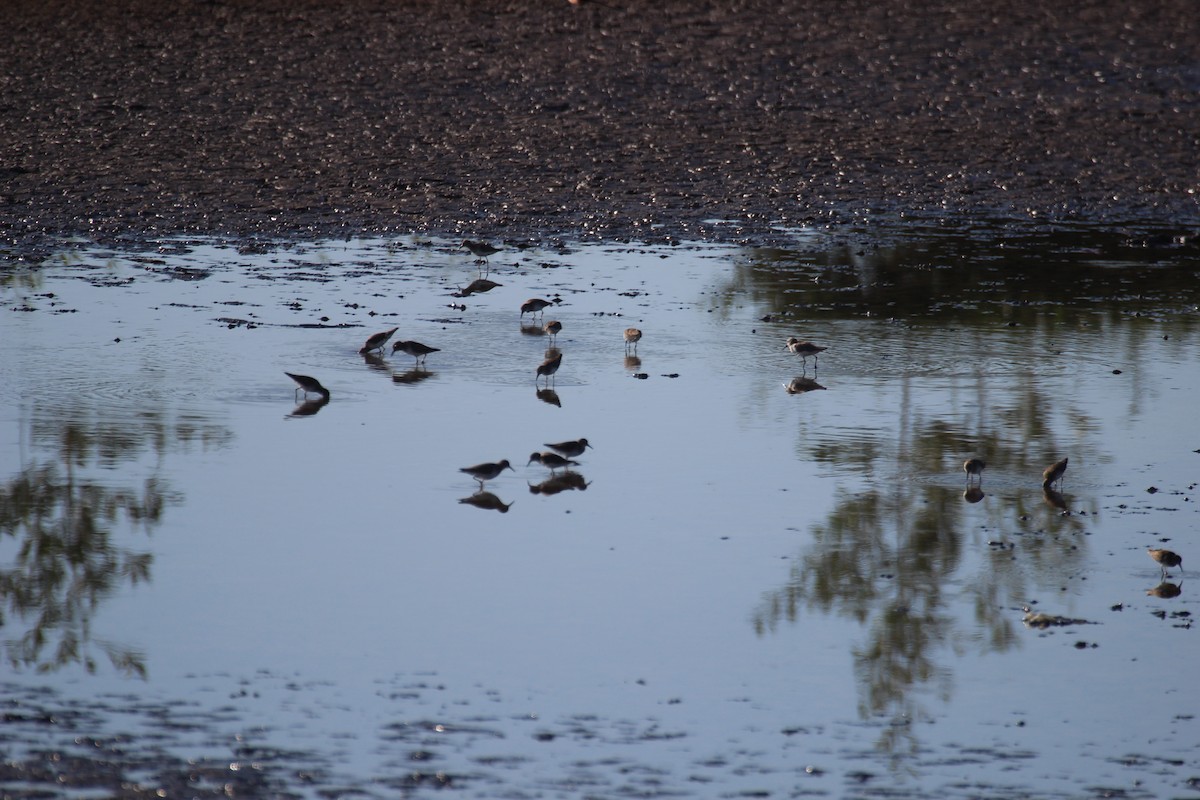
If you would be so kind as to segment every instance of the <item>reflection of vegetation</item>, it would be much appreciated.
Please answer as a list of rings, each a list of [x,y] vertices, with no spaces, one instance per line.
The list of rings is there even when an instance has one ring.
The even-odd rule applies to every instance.
[[[154,475],[143,480],[136,489],[111,485],[112,467],[131,463],[147,446],[161,459],[166,452],[197,440],[207,443],[227,441],[230,434],[224,429],[187,415],[168,423],[160,413],[103,415],[81,407],[41,415],[30,427],[32,445],[54,451],[53,459],[24,468],[0,487],[0,547],[11,554],[0,573],[0,629],[20,620],[27,629],[2,641],[6,657],[14,667],[32,667],[44,671],[79,662],[92,672],[97,664],[89,648],[99,647],[113,666],[126,673],[145,675],[145,664],[138,652],[118,644],[92,639],[91,620],[103,601],[122,587],[149,580],[153,554],[120,544],[119,524],[150,530],[160,524],[166,507],[182,499]],[[80,476],[90,465],[105,468],[104,481]]]
[[[845,391],[856,380],[867,391],[885,375],[898,406],[878,428],[863,425],[822,436],[808,426],[796,442],[799,456],[866,483],[863,490],[840,493],[827,519],[811,528],[812,543],[781,587],[767,593],[753,617],[759,633],[773,632],[806,613],[837,615],[864,627],[866,639],[852,649],[862,716],[892,718],[879,745],[892,754],[915,751],[914,727],[903,723],[923,718],[916,690],[929,686],[948,699],[953,677],[945,656],[970,648],[999,653],[1018,644],[1014,607],[1029,597],[1031,588],[1057,591],[1088,562],[1084,521],[1098,512],[1092,500],[1082,516],[1068,484],[1065,496],[1040,490],[1040,471],[1063,455],[1063,440],[1098,460],[1110,458],[1095,441],[1100,425],[1075,403],[1046,387],[1070,372],[1067,366],[1118,349],[1129,372],[1130,413],[1135,413],[1141,388],[1136,379],[1138,356],[1153,342],[1162,347],[1162,328],[1140,323],[1159,317],[1179,318],[1182,298],[1195,296],[1200,277],[1176,244],[1151,249],[1118,237],[987,243],[960,237],[906,242],[869,251],[847,246],[802,254],[771,251],[749,252],[724,293],[730,310],[750,296],[789,335],[788,319],[824,322],[823,331],[843,332],[854,363],[836,382]],[[1002,502],[968,503],[962,483],[944,480],[922,483],[919,477],[952,474],[966,483],[961,461],[974,454],[988,461],[982,489],[994,495],[994,476],[1028,476],[1027,484],[1001,486]],[[1084,330],[1070,360],[1022,364],[1021,353],[1049,353],[1065,328]],[[931,412],[921,405],[926,374],[937,374],[954,399]],[[934,352],[929,336],[953,329]],[[898,320],[902,325],[870,327],[879,318]],[[1008,357],[997,357],[998,344],[1009,347]],[[921,362],[895,356],[919,352]],[[985,525],[966,530],[966,517]]]

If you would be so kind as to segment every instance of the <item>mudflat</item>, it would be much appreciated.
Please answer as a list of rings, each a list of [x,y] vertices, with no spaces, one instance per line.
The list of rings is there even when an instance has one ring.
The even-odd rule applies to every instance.
[[[0,0],[7,40],[0,53],[0,237],[10,252],[36,250],[67,235],[114,241],[174,235],[232,238],[317,238],[416,232],[509,239],[751,239],[769,236],[773,226],[904,220],[905,216],[998,220],[1037,225],[1064,222],[1196,227],[1200,178],[1200,17],[1189,0],[997,4],[983,0],[646,2],[344,0],[336,3],[311,0],[116,0],[102,4]]]

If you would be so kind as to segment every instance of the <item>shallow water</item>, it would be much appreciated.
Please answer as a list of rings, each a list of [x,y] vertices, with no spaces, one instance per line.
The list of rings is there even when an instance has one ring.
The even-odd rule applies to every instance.
[[[140,255],[77,247],[36,271],[6,270],[0,301],[0,596],[5,657],[4,782],[15,796],[40,790],[309,796],[417,794],[448,786],[469,796],[1004,796],[1183,795],[1197,790],[1197,698],[1187,677],[1197,652],[1186,574],[1174,598],[1147,595],[1161,580],[1146,547],[1176,548],[1189,566],[1195,532],[1198,253],[1192,242],[1081,230],[1023,239],[931,229],[866,240],[797,231],[794,250],[706,247],[507,248],[491,259],[492,292],[454,297],[478,272],[452,242],[413,239],[312,244],[242,252],[202,242],[168,242]],[[533,378],[549,344],[516,309],[534,295],[554,299],[563,363],[548,394]],[[573,489],[533,493],[551,474],[527,459],[543,442],[589,438]],[[421,371],[403,354],[367,359],[357,352],[369,334],[387,329],[439,348]],[[63,788],[35,768],[99,752],[120,766]],[[507,457],[515,467],[486,485],[508,511],[466,505],[478,487],[459,467]],[[317,376],[332,393],[329,404],[299,405],[284,370]],[[790,334],[828,346],[805,366],[782,346]],[[1042,492],[1041,469],[1070,456],[1061,495]],[[964,458],[986,458],[981,497],[966,494]],[[1075,621],[1042,629],[1022,624],[1028,609]],[[636,361],[626,356],[621,331],[643,328]]]

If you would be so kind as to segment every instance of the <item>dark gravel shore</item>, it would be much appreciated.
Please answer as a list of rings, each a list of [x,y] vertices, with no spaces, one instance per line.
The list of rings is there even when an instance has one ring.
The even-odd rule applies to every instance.
[[[411,232],[501,238],[762,239],[773,225],[894,223],[911,216],[1041,225],[1068,222],[1197,228],[1200,179],[1200,19],[1194,0],[999,4],[985,0],[642,2],[344,0],[338,3],[313,0],[115,0],[101,4],[0,0],[6,40],[0,55],[0,240],[12,253],[33,252],[66,235],[112,242],[173,235],[231,238],[316,238]]]

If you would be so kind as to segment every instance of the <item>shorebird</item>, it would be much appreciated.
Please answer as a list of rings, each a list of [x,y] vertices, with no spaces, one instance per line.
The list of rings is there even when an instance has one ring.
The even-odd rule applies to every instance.
[[[494,479],[505,469],[513,470],[508,460],[503,460],[499,462],[487,462],[460,469],[460,471],[470,475],[482,485],[486,481]]]
[[[556,443],[547,443],[544,445],[568,458],[574,458],[583,454],[586,449],[591,447],[586,438],[582,438],[578,440],[567,441]]]
[[[531,298],[522,304],[521,309],[521,318],[527,313],[536,314],[543,313],[544,309],[552,305],[552,302],[539,298]]]
[[[394,327],[392,329],[374,334],[367,339],[364,345],[359,352],[361,354],[366,354],[373,351],[381,351],[389,340],[399,328]]]
[[[1164,579],[1168,574],[1168,569],[1172,567],[1179,567],[1181,576],[1182,576],[1182,560],[1181,556],[1171,550],[1148,548],[1147,551],[1151,558],[1160,564]]]
[[[487,261],[492,254],[499,252],[500,248],[495,247],[485,242],[475,241],[467,239],[463,241],[461,247],[465,247],[480,260]]]
[[[484,278],[480,278],[471,282],[466,288],[461,290],[453,296],[460,297],[467,297],[474,293],[484,293],[503,285]]]
[[[985,461],[979,458],[970,458],[963,463],[963,468],[967,475],[967,480],[968,484],[972,483],[975,478],[978,478],[980,483],[982,479],[981,475],[983,471],[987,466]]]
[[[635,353],[637,348],[637,344],[643,336],[641,329],[631,327],[624,330],[624,336],[625,345],[627,353],[632,343]]]
[[[285,374],[297,384],[296,392],[303,390],[304,398],[310,393],[318,394],[327,399],[330,397],[330,392],[316,379],[310,376],[290,373],[285,371]]]
[[[552,341],[556,341],[557,334],[562,330],[562,323],[556,319],[546,323],[543,327],[543,331],[552,337]]]
[[[542,364],[537,367],[536,372],[535,383],[543,376],[547,376],[547,382],[549,382],[549,377],[554,375],[560,367],[562,359],[562,353],[560,352],[555,355],[545,359]]]
[[[429,354],[435,352],[439,352],[441,348],[436,348],[425,345],[419,342],[409,340],[394,343],[392,348],[393,354],[399,351],[406,353],[416,359],[417,363],[423,363]]]
[[[815,361],[819,361],[819,353],[827,350],[827,347],[819,346],[809,341],[803,341],[793,337],[789,337],[786,342],[786,348],[795,355],[801,356],[805,364],[809,356],[813,357]]]
[[[565,469],[571,466],[579,466],[578,462],[569,459],[552,452],[533,452],[530,457],[529,463],[537,462],[549,468],[552,472],[561,469]]]
[[[1043,488],[1051,488],[1057,481],[1061,485],[1061,481],[1067,468],[1069,458],[1065,458],[1057,462],[1046,468],[1043,472]]]

